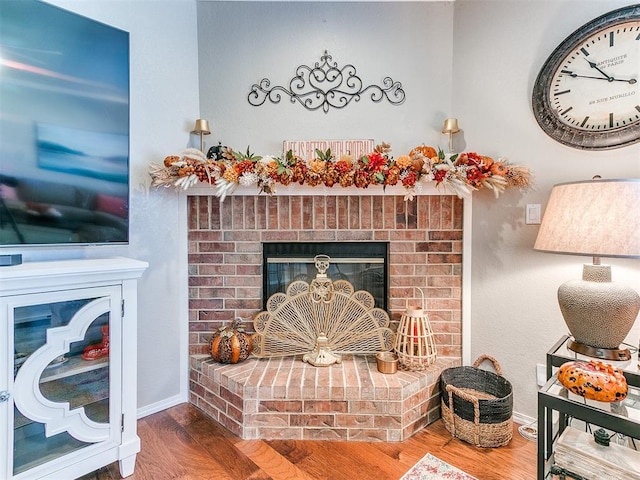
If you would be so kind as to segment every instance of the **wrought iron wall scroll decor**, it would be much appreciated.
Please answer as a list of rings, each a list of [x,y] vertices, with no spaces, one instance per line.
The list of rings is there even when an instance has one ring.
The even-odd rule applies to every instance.
[[[400,82],[395,82],[389,77],[383,78],[383,87],[376,85],[363,86],[363,82],[356,74],[356,68],[349,64],[339,68],[337,62],[331,62],[332,57],[325,51],[313,68],[306,65],[300,65],[296,70],[296,74],[289,82],[289,90],[283,86],[275,86],[270,89],[271,81],[264,77],[259,84],[254,84],[248,96],[249,103],[254,106],[262,106],[267,99],[273,103],[279,103],[282,97],[281,92],[290,97],[291,103],[298,102],[307,109],[312,111],[321,109],[327,114],[331,107],[338,109],[346,107],[352,100],[359,101],[362,95],[369,93],[372,102],[379,103],[385,98],[393,105],[401,105],[405,99],[405,93]]]

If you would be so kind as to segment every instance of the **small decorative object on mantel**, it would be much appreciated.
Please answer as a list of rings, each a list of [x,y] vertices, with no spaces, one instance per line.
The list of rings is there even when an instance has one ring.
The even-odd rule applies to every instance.
[[[304,159],[289,149],[283,158],[272,156],[257,156],[248,149],[243,153],[227,147],[216,153],[216,158],[206,158],[204,154],[196,149],[188,149],[181,155],[171,155],[166,157],[163,165],[151,164],[150,171],[153,187],[172,187],[185,190],[200,182],[216,187],[216,196],[223,200],[239,186],[256,186],[259,191],[269,194],[274,193],[278,185],[288,186],[294,184],[309,186],[366,188],[399,185],[405,187],[405,200],[412,200],[420,191],[424,182],[432,182],[461,197],[483,188],[490,189],[497,198],[506,188],[515,187],[526,189],[532,185],[532,175],[527,167],[510,164],[507,160],[493,158],[473,152],[447,154],[430,146],[421,145],[396,158],[391,155],[391,146],[384,142],[374,147],[373,151],[357,156],[351,153],[345,153],[337,157],[331,148],[324,149],[316,148],[312,158]]]
[[[248,96],[249,103],[254,106],[262,106],[267,99],[272,103],[279,103],[283,94],[289,97],[292,103],[297,101],[305,108],[311,111],[322,109],[326,115],[330,108],[341,109],[345,107],[352,101],[358,102],[363,95],[367,95],[374,103],[379,103],[385,98],[393,105],[401,105],[405,99],[405,93],[400,82],[394,81],[389,77],[383,78],[383,87],[376,85],[363,86],[363,82],[356,74],[356,68],[351,64],[339,67],[326,50],[314,67],[301,65],[296,68],[296,74],[289,82],[289,88],[282,86],[271,87],[270,79],[263,78],[258,85],[254,83]]]
[[[333,160],[349,155],[353,158],[359,158],[374,151],[376,146],[374,139],[325,140],[318,139],[314,140],[285,140],[283,143],[283,152],[290,152],[293,156],[305,159],[315,159],[318,155],[318,151],[323,152],[330,151]]]
[[[372,295],[364,290],[356,291],[351,283],[345,280],[331,281],[326,274],[331,259],[326,255],[316,255],[315,260],[317,274],[310,284],[304,281],[294,281],[288,287],[286,293],[275,293],[267,300],[267,310],[257,314],[253,320],[256,333],[253,337],[254,355],[260,358],[303,355],[303,360],[315,366],[328,366],[341,362],[343,354],[374,354],[380,351],[390,351],[393,343],[393,332],[388,328],[389,316],[384,310],[374,307],[375,301]]]
[[[587,399],[603,402],[617,402],[625,399],[628,391],[628,386],[625,378],[621,370],[615,368],[611,365],[600,361],[593,360],[588,362],[580,361],[575,361],[564,363],[557,372],[558,379],[563,386],[575,394],[583,397]]]
[[[418,371],[426,369],[428,366],[435,362],[437,355],[433,332],[431,328],[426,309],[424,291],[420,288],[416,288],[420,291],[422,298],[422,307],[408,307],[406,311],[401,317],[395,338],[394,350],[398,357],[399,367],[405,370]]]
[[[245,331],[241,324],[242,318],[237,318],[229,325],[221,327],[218,331],[214,333],[210,341],[210,352],[214,360],[217,362],[228,364],[234,364],[244,360],[252,353],[252,342],[251,338]]]

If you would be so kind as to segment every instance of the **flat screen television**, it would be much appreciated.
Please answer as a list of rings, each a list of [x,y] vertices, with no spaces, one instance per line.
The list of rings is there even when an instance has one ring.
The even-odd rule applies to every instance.
[[[129,33],[49,4],[34,0],[0,0],[0,218],[0,246],[111,244],[129,243]]]

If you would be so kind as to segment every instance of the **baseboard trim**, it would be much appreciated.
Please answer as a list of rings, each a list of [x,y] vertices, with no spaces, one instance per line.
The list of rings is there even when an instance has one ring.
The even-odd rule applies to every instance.
[[[147,416],[167,409],[180,404],[188,402],[188,400],[181,395],[177,395],[158,402],[137,409],[137,418],[139,419]]]
[[[532,424],[536,422],[536,418],[525,415],[517,412],[513,412],[513,422],[520,425],[525,425]]]

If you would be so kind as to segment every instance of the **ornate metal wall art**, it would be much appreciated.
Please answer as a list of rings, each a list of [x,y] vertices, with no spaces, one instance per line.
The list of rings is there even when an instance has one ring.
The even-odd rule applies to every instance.
[[[248,96],[249,103],[254,106],[262,106],[267,99],[273,103],[279,103],[283,94],[289,96],[292,103],[298,102],[307,109],[312,111],[321,109],[327,114],[331,107],[338,109],[345,108],[352,100],[359,101],[362,95],[368,94],[373,102],[379,103],[386,98],[392,105],[401,105],[405,99],[405,93],[400,82],[394,81],[389,77],[383,78],[383,86],[371,85],[363,88],[363,82],[356,74],[356,68],[349,64],[339,68],[337,62],[331,62],[332,58],[326,51],[313,68],[306,65],[300,65],[296,70],[296,75],[289,82],[289,90],[283,86],[270,87],[271,83],[269,79],[263,78],[259,84],[254,84]]]

